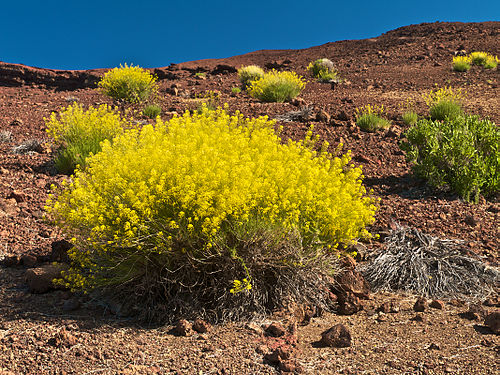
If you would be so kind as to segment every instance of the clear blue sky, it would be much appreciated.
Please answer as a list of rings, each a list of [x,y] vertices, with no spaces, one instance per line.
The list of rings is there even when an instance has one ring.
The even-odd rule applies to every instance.
[[[0,6],[0,61],[54,69],[85,69],[113,67],[125,62],[146,67],[157,67],[196,59],[228,57],[261,49],[301,49],[337,40],[370,38],[397,27],[424,22],[447,21],[474,22],[500,20],[500,1],[483,0],[476,4],[470,0],[442,1],[438,0],[404,1],[336,1],[332,0],[298,1],[255,0],[251,1],[175,1],[129,0],[118,1],[98,0],[75,1],[71,0],[1,1]]]

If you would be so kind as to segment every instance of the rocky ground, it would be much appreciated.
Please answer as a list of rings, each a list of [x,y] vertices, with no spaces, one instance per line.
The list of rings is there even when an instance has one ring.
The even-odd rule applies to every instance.
[[[0,62],[0,256],[3,260],[0,277],[0,374],[271,374],[288,371],[317,374],[496,374],[499,367],[500,339],[484,322],[484,316],[499,310],[498,293],[478,302],[465,298],[452,298],[423,307],[414,306],[418,296],[406,294],[370,293],[354,290],[361,299],[356,301],[358,312],[346,315],[315,312],[296,307],[288,312],[278,312],[265,321],[226,324],[208,328],[198,322],[192,331],[189,321],[177,326],[145,327],[135,323],[115,306],[101,304],[89,297],[59,290],[44,291],[40,267],[61,258],[62,234],[43,219],[43,208],[52,184],[60,184],[67,176],[56,174],[43,118],[75,101],[87,105],[113,102],[94,89],[103,71],[53,71]],[[151,70],[158,75],[160,87],[159,101],[165,118],[197,107],[208,89],[220,92],[220,102],[249,116],[291,117],[290,112],[302,112],[292,121],[279,120],[285,138],[299,139],[313,122],[316,132],[334,148],[341,142],[352,152],[354,162],[363,166],[366,184],[381,200],[376,222],[370,231],[386,236],[394,222],[409,226],[438,237],[464,240],[469,251],[491,266],[498,267],[500,210],[498,198],[469,205],[449,192],[436,192],[411,175],[410,168],[398,146],[407,127],[401,121],[402,106],[407,99],[414,100],[417,113],[426,114],[426,106],[421,95],[436,87],[450,86],[467,90],[466,110],[500,123],[500,70],[471,69],[468,73],[452,72],[451,59],[456,52],[486,51],[500,56],[500,22],[473,23],[449,23],[422,24],[400,28],[373,39],[337,42],[302,50],[260,51],[225,59],[194,61]],[[242,92],[234,95],[231,89],[239,85],[235,68],[253,63],[268,68],[293,70],[309,79],[304,92],[293,103],[261,103]],[[384,105],[393,124],[389,130],[375,133],[361,132],[354,123],[354,109],[365,104]],[[305,70],[309,62],[326,56],[335,63],[344,81],[334,86],[315,82]],[[385,247],[383,240],[365,243],[360,255],[364,258]],[[333,330],[322,339],[322,333],[334,326]]]

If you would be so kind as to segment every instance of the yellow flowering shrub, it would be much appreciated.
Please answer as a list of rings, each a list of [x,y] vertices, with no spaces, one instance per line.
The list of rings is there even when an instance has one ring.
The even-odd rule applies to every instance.
[[[98,86],[104,94],[118,100],[123,100],[132,103],[138,103],[144,101],[157,93],[158,87],[156,82],[157,78],[149,73],[148,71],[137,66],[129,66],[126,64],[123,66],[117,67],[107,72],[98,84]]]
[[[470,56],[454,56],[452,60],[452,67],[454,71],[464,72],[470,70],[472,61]]]
[[[57,169],[63,173],[72,173],[77,164],[83,167],[86,165],[86,158],[90,155],[99,152],[101,148],[100,143],[106,139],[110,140],[126,128],[132,126],[129,122],[122,118],[119,112],[111,107],[106,105],[102,105],[96,108],[91,106],[86,110],[80,105],[76,103],[61,111],[59,114],[53,112],[49,118],[45,119],[47,128],[46,129],[47,133],[51,136],[57,149],[57,156],[55,162]]]
[[[436,89],[422,95],[426,103],[429,107],[429,112],[431,119],[442,121],[446,119],[454,119],[463,115],[462,102],[466,94],[459,88],[454,90],[450,85],[450,87],[436,88]]]
[[[302,77],[293,72],[287,71],[280,72],[273,70],[266,73],[261,78],[249,82],[248,93],[253,97],[261,100],[265,102],[286,102],[296,97],[305,88],[305,82]]]
[[[350,152],[337,158],[324,151],[314,151],[312,132],[303,141],[283,143],[273,129],[274,122],[264,117],[249,120],[238,113],[230,115],[223,109],[212,111],[205,108],[199,113],[186,113],[167,122],[157,118],[156,124],[128,131],[114,139],[113,143],[104,142],[101,152],[88,159],[88,169],[76,171],[72,181],[50,198],[46,208],[53,219],[74,241],[75,246],[70,252],[72,267],[65,275],[66,285],[76,289],[125,284],[148,278],[155,272],[164,285],[178,269],[183,278],[182,284],[210,285],[211,290],[218,285],[209,277],[224,278],[224,292],[235,298],[262,290],[253,286],[267,283],[267,288],[274,289],[276,284],[269,280],[269,273],[258,273],[266,264],[275,271],[302,268],[336,251],[340,244],[347,245],[369,234],[365,227],[374,221],[375,199],[368,195],[362,185],[362,170],[350,164]],[[194,274],[200,275],[196,282],[184,280]],[[211,302],[216,297],[210,292]]]
[[[261,78],[264,76],[264,70],[260,67],[256,65],[250,65],[248,66],[243,66],[238,69],[238,75],[240,80],[244,87],[249,86],[250,82]]]

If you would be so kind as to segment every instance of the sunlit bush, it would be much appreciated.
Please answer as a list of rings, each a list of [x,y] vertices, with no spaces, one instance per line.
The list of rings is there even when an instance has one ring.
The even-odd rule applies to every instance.
[[[121,64],[119,68],[115,68],[107,72],[98,84],[99,87],[104,94],[118,100],[123,100],[132,103],[138,103],[144,101],[157,93],[158,88],[156,82],[156,77],[150,74],[148,71],[137,66],[127,66],[126,63],[123,67]]]
[[[302,77],[293,72],[286,71],[280,72],[273,70],[272,71],[265,73],[263,77],[257,80],[251,81],[247,91],[251,96],[266,102],[286,102],[298,96],[305,86],[305,83]]]
[[[428,180],[431,185],[438,187],[449,187],[467,201],[472,200],[477,202],[479,195],[490,196],[497,194],[500,190],[500,130],[496,125],[488,120],[482,120],[475,116],[459,116],[452,119],[448,118],[443,121],[421,120],[406,133],[407,141],[401,145],[407,153],[408,160],[413,163],[413,170],[419,176]]]
[[[331,273],[335,248],[369,235],[365,227],[374,221],[375,203],[362,186],[362,171],[350,164],[350,153],[337,158],[323,151],[313,151],[314,142],[310,132],[304,141],[283,143],[273,129],[274,123],[265,117],[247,119],[238,113],[231,116],[224,110],[211,111],[205,108],[201,113],[188,113],[164,123],[158,118],[155,126],[147,125],[141,130],[132,130],[103,145],[102,151],[90,158],[88,169],[77,171],[72,182],[56,193],[47,204],[48,213],[67,235],[74,238],[75,248],[69,252],[73,266],[65,275],[66,285],[76,289],[132,286],[143,299],[156,298],[172,304],[181,294],[195,301],[216,304],[215,309],[219,309],[237,297],[239,311],[257,303],[261,305],[284,302],[280,293],[288,289],[298,297],[308,299],[322,290],[314,288],[307,291],[297,284],[299,275],[301,286],[322,280],[318,275]],[[279,283],[294,279],[287,287]],[[236,291],[239,284],[244,290],[231,296]],[[314,278],[309,272],[315,266]]]
[[[241,82],[244,87],[248,87],[251,82],[261,78],[264,76],[264,70],[258,66],[254,65],[250,65],[248,66],[244,66],[239,69],[238,70],[238,75]]]
[[[384,106],[371,105],[369,104],[362,107],[355,109],[356,115],[356,124],[362,129],[369,132],[374,132],[381,129],[386,129],[391,125],[390,121],[384,118]]]
[[[90,154],[95,154],[101,150],[101,142],[105,140],[110,140],[126,128],[131,126],[127,121],[123,119],[118,111],[106,105],[102,105],[96,108],[91,107],[87,111],[80,105],[76,103],[61,111],[60,114],[52,113],[49,119],[46,119],[47,133],[53,138],[57,151],[55,163],[58,170],[63,173],[71,173],[79,164],[82,168],[86,166],[86,159]]]

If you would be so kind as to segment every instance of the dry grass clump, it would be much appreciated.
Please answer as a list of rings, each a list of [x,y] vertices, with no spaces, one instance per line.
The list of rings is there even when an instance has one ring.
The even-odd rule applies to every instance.
[[[464,249],[461,242],[447,239],[440,239],[421,232],[414,228],[399,226],[386,238],[386,249],[382,252],[361,271],[374,290],[406,291],[429,297],[448,298],[464,295],[475,297],[482,297],[491,293],[494,288],[499,286],[500,274],[498,270],[487,266],[479,260],[464,255]]]

